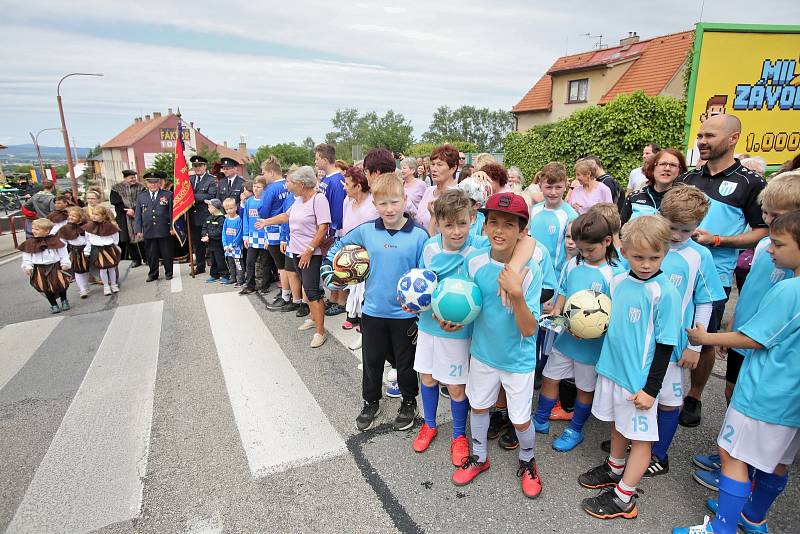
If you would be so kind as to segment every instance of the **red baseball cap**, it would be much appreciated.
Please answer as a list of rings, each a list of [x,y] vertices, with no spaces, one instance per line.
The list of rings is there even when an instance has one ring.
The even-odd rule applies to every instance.
[[[518,216],[527,222],[529,218],[528,206],[523,197],[512,192],[505,192],[495,194],[489,197],[484,208],[478,210],[486,215],[490,211],[498,211],[512,214]]]

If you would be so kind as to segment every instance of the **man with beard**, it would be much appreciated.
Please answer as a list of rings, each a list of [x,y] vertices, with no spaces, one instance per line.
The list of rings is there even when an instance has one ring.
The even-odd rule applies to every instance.
[[[195,274],[200,274],[205,272],[206,245],[201,239],[202,226],[209,217],[208,202],[212,199],[217,198],[217,179],[207,171],[207,159],[196,154],[190,158],[194,175],[190,177],[194,195],[194,204],[190,212],[190,235],[195,257]]]
[[[139,182],[137,173],[133,170],[123,170],[123,181],[112,186],[109,197],[110,203],[114,206],[116,222],[119,228],[119,244],[122,250],[121,257],[132,259],[131,268],[141,267],[143,260],[141,239],[137,236],[134,230],[134,221],[137,196],[147,188]]]

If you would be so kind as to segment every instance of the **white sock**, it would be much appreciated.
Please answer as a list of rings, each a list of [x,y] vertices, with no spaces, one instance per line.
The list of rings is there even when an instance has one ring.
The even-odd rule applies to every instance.
[[[88,285],[89,273],[75,273],[75,277],[76,283],[81,292],[87,290]]]
[[[113,269],[107,269],[110,284],[112,285],[116,285],[117,281],[116,270],[112,268]]]
[[[100,269],[99,272],[101,280],[105,288],[109,288],[109,278],[108,269]]]
[[[289,289],[282,289],[281,291],[281,295],[283,299],[283,300],[288,302],[291,298],[291,290]]]
[[[635,487],[631,487],[625,484],[621,479],[615,488],[615,493],[617,497],[625,503],[629,503],[635,491]]]
[[[607,462],[613,474],[617,475],[621,475],[624,471],[626,463],[626,458],[619,459],[613,458],[609,456]]]

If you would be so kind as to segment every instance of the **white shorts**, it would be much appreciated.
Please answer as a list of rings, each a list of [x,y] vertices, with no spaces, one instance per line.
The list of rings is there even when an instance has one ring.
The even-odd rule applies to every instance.
[[[662,383],[661,390],[657,402],[663,405],[673,407],[679,407],[683,405],[684,391],[684,385],[685,369],[677,365],[677,362],[670,361]]]
[[[751,418],[737,411],[732,405],[728,407],[724,421],[717,440],[718,446],[728,452],[731,456],[752,466],[766,473],[773,473],[778,464],[791,465],[800,449],[800,429],[766,422]]]
[[[597,374],[593,365],[585,364],[577,361],[565,355],[553,347],[543,370],[543,376],[555,380],[559,380],[567,378],[574,378],[576,386],[579,390],[587,392],[594,392],[597,380]]]
[[[418,330],[414,364],[413,369],[419,373],[430,374],[436,380],[447,385],[466,384],[470,366],[470,358],[469,353],[470,339],[447,338],[435,336]]]
[[[599,420],[613,422],[617,431],[625,437],[632,440],[653,442],[658,441],[657,410],[658,403],[654,402],[652,407],[648,410],[638,410],[632,401],[626,400],[634,394],[605,377],[599,374],[596,386],[591,413]]]
[[[489,409],[496,403],[501,384],[506,393],[508,413],[510,421],[515,424],[523,424],[531,420],[533,394],[534,390],[534,372],[526,373],[513,373],[496,369],[485,364],[472,357],[466,389],[466,394],[470,402],[470,406],[476,409]]]

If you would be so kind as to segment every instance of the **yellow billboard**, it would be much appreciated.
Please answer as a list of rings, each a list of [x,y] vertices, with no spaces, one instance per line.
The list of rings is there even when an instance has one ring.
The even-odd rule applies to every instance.
[[[695,142],[700,125],[707,117],[723,113],[737,116],[742,122],[742,132],[735,152],[763,157],[770,166],[781,165],[800,153],[800,26],[737,25],[701,23],[696,28],[692,70],[688,93],[686,126],[687,154],[691,163],[695,163],[699,158]]]

